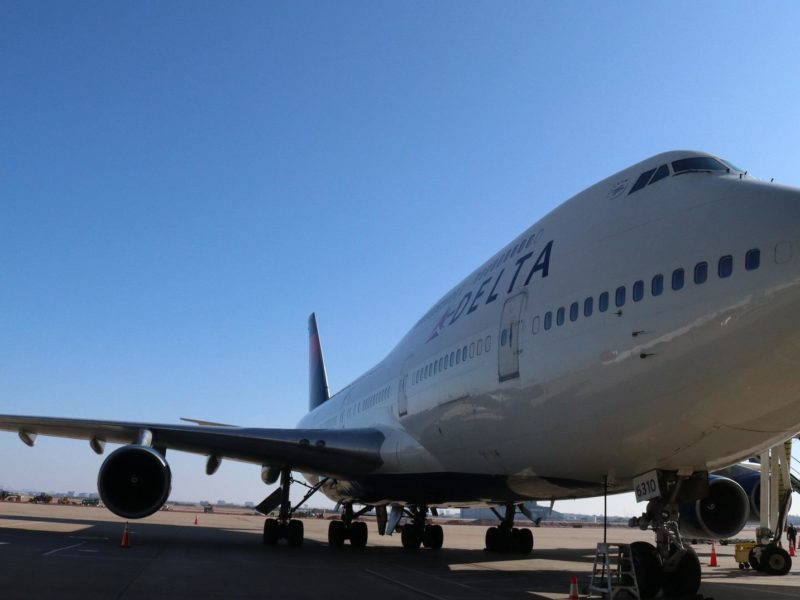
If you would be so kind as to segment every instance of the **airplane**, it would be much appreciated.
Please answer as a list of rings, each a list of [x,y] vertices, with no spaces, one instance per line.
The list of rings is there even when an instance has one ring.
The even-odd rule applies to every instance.
[[[499,525],[486,530],[486,550],[530,552],[534,542],[530,529],[515,527],[515,514],[524,501],[591,497],[634,490],[648,508],[632,525],[654,530],[656,545],[640,542],[631,547],[642,597],[693,595],[700,585],[700,563],[683,537],[728,538],[740,531],[751,515],[750,482],[713,473],[783,444],[800,432],[800,189],[759,180],[721,158],[704,152],[675,151],[659,154],[614,174],[568,200],[514,238],[441,298],[378,364],[341,390],[330,395],[315,314],[309,317],[310,361],[309,410],[294,429],[262,429],[199,421],[188,424],[101,421],[29,416],[0,415],[0,429],[14,431],[31,447],[39,434],[86,439],[94,452],[103,453],[106,443],[124,444],[108,455],[98,473],[98,491],[108,510],[127,519],[147,517],[168,501],[171,479],[166,449],[207,454],[206,472],[213,475],[223,458],[259,464],[264,483],[281,485],[258,506],[265,515],[277,509],[279,517],[265,519],[263,543],[302,545],[303,528],[288,495],[300,472],[310,488],[303,501],[318,491],[339,504],[343,517],[330,523],[329,544],[366,546],[369,531],[360,516],[374,509],[380,535],[400,531],[404,549],[442,548],[444,531],[427,518],[440,507],[487,505],[506,508]],[[759,547],[757,558],[769,573],[787,572],[792,560],[774,540]]]

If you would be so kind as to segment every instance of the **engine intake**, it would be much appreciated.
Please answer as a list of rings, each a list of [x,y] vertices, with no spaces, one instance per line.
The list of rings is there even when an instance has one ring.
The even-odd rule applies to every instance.
[[[102,501],[111,512],[124,518],[135,519],[146,517],[159,510],[167,500],[171,489],[171,471],[164,457],[157,451],[149,447],[137,445],[128,445],[117,449],[106,458],[101,467],[98,476],[98,491]]]
[[[741,531],[748,521],[750,510],[750,502],[747,494],[740,484],[729,478],[710,475],[709,480],[709,494],[706,498],[693,502],[684,503],[680,505],[680,529],[682,534],[691,537],[710,539],[717,539],[733,537]]]

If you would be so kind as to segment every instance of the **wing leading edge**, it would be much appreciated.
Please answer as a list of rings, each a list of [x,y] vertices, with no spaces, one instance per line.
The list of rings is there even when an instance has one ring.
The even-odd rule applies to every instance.
[[[24,442],[32,445],[37,435],[44,435],[89,440],[94,448],[101,442],[135,444],[143,431],[151,432],[152,446],[283,468],[343,479],[361,478],[383,465],[379,451],[385,439],[384,433],[375,428],[347,429],[271,429],[218,426],[142,423],[28,416],[0,415],[0,430],[17,431]]]

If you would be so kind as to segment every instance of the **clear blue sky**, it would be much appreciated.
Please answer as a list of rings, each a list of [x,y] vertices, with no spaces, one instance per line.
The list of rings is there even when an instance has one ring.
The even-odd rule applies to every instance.
[[[660,151],[690,147],[717,153],[759,176],[799,185],[797,141],[800,137],[800,5],[794,2],[676,2],[672,3],[608,2],[45,2],[4,0],[0,8],[0,412],[170,422],[184,416],[250,425],[292,427],[307,409],[307,315],[317,310],[331,384],[337,390],[380,359],[435,300],[485,258],[554,206],[599,179]],[[93,490],[100,460],[85,443],[44,438],[31,451],[12,434],[0,434],[0,486]],[[257,467],[225,463],[213,479],[204,474],[202,457],[172,454],[174,499],[259,500],[266,495]],[[619,499],[611,509],[632,514],[638,507]]]

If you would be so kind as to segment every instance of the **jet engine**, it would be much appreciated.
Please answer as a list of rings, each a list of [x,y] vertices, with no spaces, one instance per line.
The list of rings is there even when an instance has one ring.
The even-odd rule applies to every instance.
[[[750,515],[750,503],[748,495],[740,484],[733,480],[726,477],[709,475],[709,495],[705,498],[696,501],[680,504],[680,528],[681,534],[689,537],[709,539],[719,539],[732,537],[739,533],[745,526]]]
[[[164,457],[153,448],[139,445],[126,445],[116,450],[105,459],[98,474],[98,491],[102,501],[111,512],[124,518],[135,519],[146,517],[159,510],[167,500],[171,489],[171,471]]]

